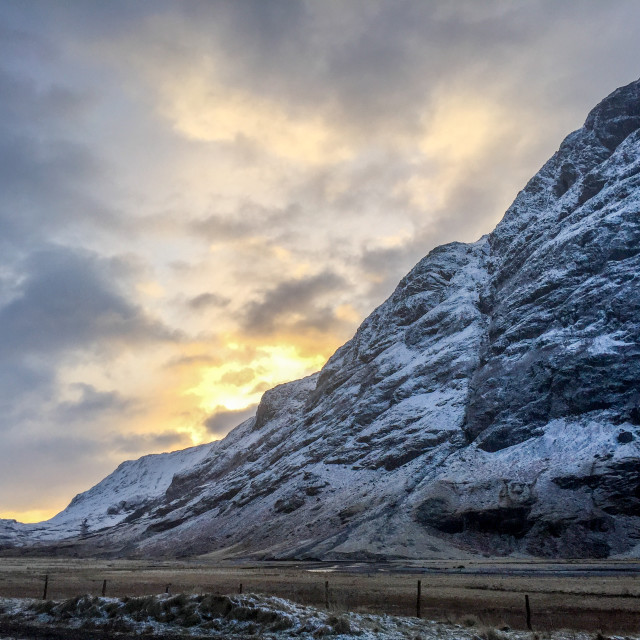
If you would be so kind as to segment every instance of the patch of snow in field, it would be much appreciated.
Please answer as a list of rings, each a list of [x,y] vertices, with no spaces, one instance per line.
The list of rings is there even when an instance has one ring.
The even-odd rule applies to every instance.
[[[327,636],[338,639],[385,640],[415,639],[430,640],[530,640],[536,637],[530,632],[488,630],[414,618],[356,613],[335,613],[297,604],[281,598],[249,594],[232,596],[195,595],[157,596],[118,599],[83,596],[59,602],[18,599],[0,599],[0,622],[29,625],[29,634],[37,627],[102,630],[113,633],[124,632],[139,634],[198,636],[226,637],[230,639],[251,636],[276,640],[291,638],[317,638]],[[560,630],[544,634],[551,640],[591,640],[591,635],[585,632]],[[638,637],[624,636],[626,640],[634,640]]]

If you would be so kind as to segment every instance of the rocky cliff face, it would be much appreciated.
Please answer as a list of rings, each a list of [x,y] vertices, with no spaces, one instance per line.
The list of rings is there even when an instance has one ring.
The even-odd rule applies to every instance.
[[[133,511],[99,532],[93,522],[73,544],[94,552],[175,555],[219,550],[228,555],[338,558],[431,557],[480,552],[498,554],[517,552],[551,556],[605,556],[640,552],[640,80],[613,93],[590,113],[583,128],[573,133],[519,195],[493,233],[471,245],[456,243],[436,248],[403,279],[392,296],[366,319],[352,340],[338,350],[319,374],[266,392],[256,415],[176,473],[166,491],[149,496]]]
[[[490,237],[489,284],[482,297],[481,307],[490,322],[481,354],[482,364],[474,376],[465,430],[485,450],[494,451],[527,439],[537,429],[555,418],[578,416],[601,411],[612,421],[637,423],[638,397],[640,298],[638,294],[640,235],[638,198],[639,174],[640,85],[635,83],[617,91],[592,111],[583,128],[567,137],[556,154],[522,191]]]

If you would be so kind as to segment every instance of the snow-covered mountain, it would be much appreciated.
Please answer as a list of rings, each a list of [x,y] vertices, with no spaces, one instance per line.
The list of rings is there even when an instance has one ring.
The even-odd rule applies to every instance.
[[[25,525],[12,520],[0,520],[0,546],[14,542],[25,544],[32,540],[53,541],[87,534],[91,531],[108,528],[125,521],[140,508],[164,495],[171,483],[175,474],[194,468],[209,455],[213,444],[207,444],[170,453],[148,455],[134,461],[122,462],[115,471],[89,490],[76,496],[64,510],[46,522]]]
[[[433,249],[400,283],[394,293],[363,322],[353,339],[338,350],[318,374],[266,391],[256,414],[216,444],[125,464],[46,524],[0,526],[6,545],[69,538],[65,544],[86,553],[170,555],[219,551],[228,555],[316,558],[434,557],[468,553],[522,553],[551,556],[639,555],[640,551],[640,86],[639,80],[614,92],[591,112],[582,128],[567,137],[558,151],[520,193],[494,232],[473,244],[454,243]]]

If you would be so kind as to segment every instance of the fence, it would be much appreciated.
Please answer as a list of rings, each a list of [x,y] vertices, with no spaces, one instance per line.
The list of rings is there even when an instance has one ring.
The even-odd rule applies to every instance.
[[[507,626],[518,629],[548,630],[558,628],[611,631],[636,631],[640,623],[640,592],[603,593],[586,591],[576,592],[536,588],[534,584],[529,593],[497,586],[475,585],[451,586],[433,585],[428,577],[372,574],[349,575],[345,573],[327,574],[287,571],[208,571],[200,569],[137,569],[113,571],[107,567],[78,571],[56,567],[42,574],[27,566],[27,571],[14,573],[3,571],[0,565],[0,597],[63,599],[83,594],[111,597],[130,597],[169,593],[212,593],[217,594],[258,593],[286,598],[300,603],[338,611],[355,611],[419,617],[467,625]]]

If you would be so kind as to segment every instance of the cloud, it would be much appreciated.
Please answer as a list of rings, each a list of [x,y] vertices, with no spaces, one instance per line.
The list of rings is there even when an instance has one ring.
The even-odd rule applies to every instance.
[[[203,77],[201,71],[196,70],[191,76],[183,77],[179,86],[166,84],[161,99],[161,112],[172,124],[175,130],[192,140],[207,142],[231,142],[245,138],[256,144],[268,153],[294,161],[317,164],[346,159],[353,152],[321,116],[303,116],[290,113],[281,103],[251,94],[238,89],[234,91],[223,85],[216,86],[211,78]]]
[[[180,334],[149,314],[126,296],[126,278],[132,269],[126,260],[106,259],[91,252],[53,245],[38,248],[13,266],[8,277],[12,285],[10,292],[0,303],[0,404],[2,411],[0,430],[4,433],[20,431],[33,434],[50,432],[70,438],[77,426],[84,430],[83,438],[101,438],[101,430],[107,423],[126,424],[140,407],[138,398],[125,396],[122,389],[102,390],[89,380],[102,378],[100,385],[116,383],[104,380],[99,369],[112,367],[125,349],[139,349],[144,345],[172,345],[179,341]]]
[[[224,307],[228,306],[231,300],[229,298],[210,292],[206,292],[191,298],[188,302],[188,306],[193,309],[200,310],[209,307]]]
[[[132,53],[144,52],[145,71],[163,94],[163,102],[173,102],[181,95],[176,78],[186,78],[186,93],[194,96],[190,105],[183,105],[182,120],[200,122],[212,114],[210,126],[229,137],[242,130],[249,137],[273,136],[279,129],[279,114],[286,113],[290,127],[319,118],[332,135],[339,131],[342,145],[350,138],[402,136],[410,137],[419,131],[425,108],[429,109],[434,89],[457,82],[465,82],[481,91],[496,84],[496,67],[501,69],[499,81],[506,76],[529,96],[535,95],[544,81],[538,75],[544,70],[546,79],[572,76],[568,70],[550,66],[558,47],[569,43],[567,54],[573,55],[574,41],[567,35],[592,29],[615,13],[638,17],[637,9],[629,2],[620,2],[613,11],[590,1],[585,11],[548,0],[528,3],[505,3],[497,0],[478,7],[469,2],[448,6],[443,2],[363,2],[337,3],[291,2],[191,3],[176,15],[146,21],[132,32],[139,40]],[[172,32],[184,45],[179,51],[169,44],[162,46],[161,33]],[[230,128],[228,111],[236,116],[242,112],[246,116]],[[189,81],[204,81],[201,89],[191,90]],[[279,146],[267,137],[265,145]],[[272,127],[263,127],[264,118]]]
[[[220,381],[223,384],[238,386],[242,386],[246,385],[255,379],[256,373],[251,367],[246,367],[239,370],[227,372],[221,376]]]
[[[0,243],[12,243],[14,247],[26,243],[48,242],[64,236],[73,225],[96,229],[109,232],[120,232],[127,223],[95,193],[101,184],[105,168],[97,154],[88,145],[74,139],[71,130],[76,127],[88,116],[90,101],[87,96],[69,87],[54,83],[40,86],[33,80],[19,76],[0,65],[0,188],[4,196],[0,207]]]
[[[92,433],[68,435],[59,431],[52,431],[47,434],[34,435],[30,429],[23,428],[18,432],[3,433],[3,446],[0,452],[0,502],[4,510],[27,511],[35,505],[47,511],[58,511],[65,507],[78,489],[85,490],[113,469],[114,460]],[[78,477],[83,480],[84,486],[78,488]]]
[[[15,358],[3,358],[0,364],[0,433],[5,434],[10,431],[23,431],[39,415],[44,423],[44,410],[57,388],[55,369],[33,358]]]
[[[172,357],[164,366],[169,369],[190,368],[197,366],[215,366],[221,364],[221,359],[212,355],[206,354],[197,354],[193,355],[180,355]]]
[[[186,448],[192,444],[187,435],[183,433],[169,432],[164,433],[138,434],[116,434],[111,436],[106,445],[113,453],[117,454],[141,456],[153,451],[172,451],[181,448]]]
[[[56,406],[56,419],[62,423],[77,422],[90,423],[105,417],[119,417],[130,413],[136,410],[136,403],[133,399],[124,397],[120,393],[113,391],[100,391],[91,385],[83,383],[75,383],[71,388],[80,396],[72,401],[65,401]]]
[[[291,324],[295,322],[298,316],[304,316],[305,322],[312,326],[317,324],[324,325],[328,319],[326,309],[319,307],[319,300],[328,295],[335,294],[336,290],[345,285],[343,278],[331,271],[327,270],[316,275],[302,278],[283,281],[263,294],[260,300],[249,303],[244,311],[243,327],[247,332],[259,334],[268,334],[277,330],[280,324]],[[320,313],[323,318],[314,320],[313,313]]]
[[[243,200],[231,215],[213,214],[190,223],[190,229],[198,237],[203,237],[212,242],[231,241],[245,241],[250,237],[282,234],[284,228],[300,219],[303,215],[300,205],[294,202],[282,207],[268,207],[252,201]]]
[[[209,416],[204,423],[208,433],[214,438],[218,439],[223,437],[233,428],[255,415],[257,409],[257,405],[252,405],[244,409],[233,411],[227,411],[223,410],[217,411]]]
[[[58,246],[51,246],[30,255],[23,263],[21,285],[15,298],[0,309],[0,335],[12,337],[0,342],[0,352],[5,357],[23,356],[27,354],[43,354],[70,349],[96,349],[102,353],[108,352],[110,347],[124,343],[137,344],[152,341],[176,341],[180,332],[168,328],[145,313],[142,308],[126,299],[110,280],[110,275],[119,264],[104,260],[94,254]]]

